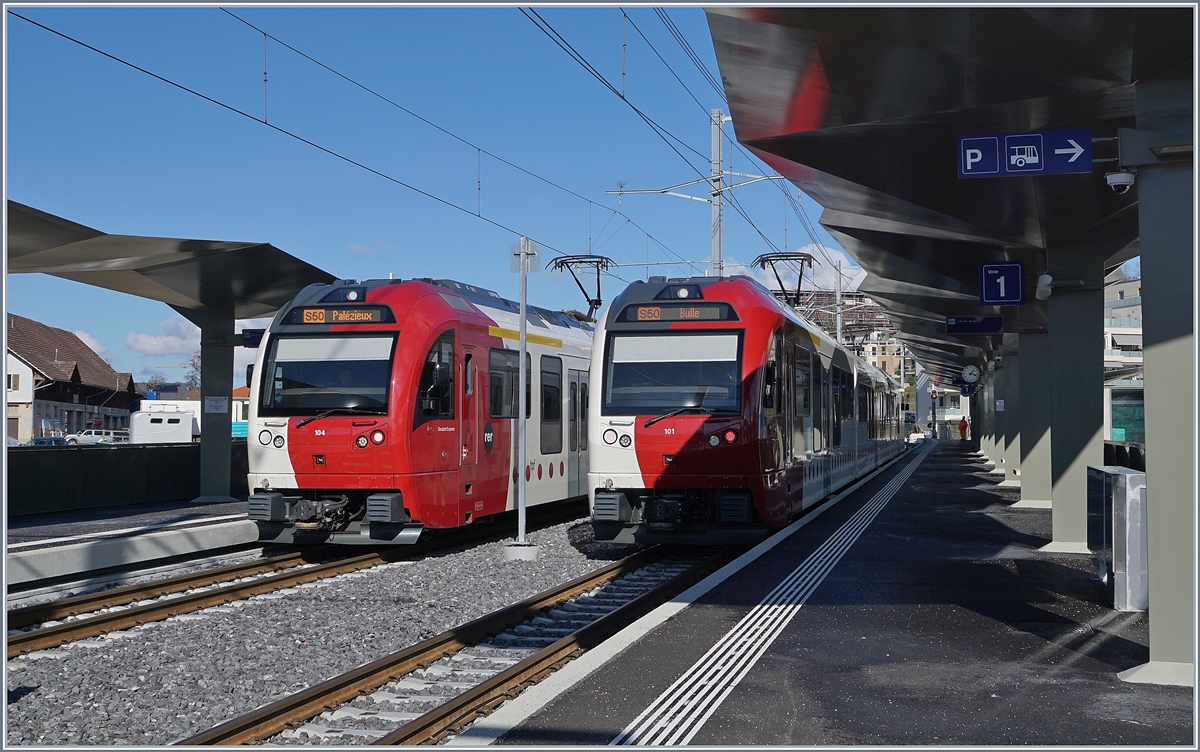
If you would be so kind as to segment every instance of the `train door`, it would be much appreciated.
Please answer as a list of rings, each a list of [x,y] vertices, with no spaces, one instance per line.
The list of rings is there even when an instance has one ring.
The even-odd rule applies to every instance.
[[[462,493],[467,497],[471,497],[475,480],[478,457],[479,421],[479,403],[478,365],[476,359],[476,348],[472,345],[462,345],[462,376],[460,380],[462,395],[461,403],[462,407],[459,416],[459,440],[461,445],[460,462],[460,479]]]
[[[585,482],[588,468],[587,453],[587,412],[588,372],[577,370],[569,370],[568,418],[569,422],[568,431],[568,496],[573,497],[586,493]]]

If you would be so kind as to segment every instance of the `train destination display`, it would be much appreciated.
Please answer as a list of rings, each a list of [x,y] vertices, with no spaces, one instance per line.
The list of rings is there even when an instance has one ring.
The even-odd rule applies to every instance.
[[[306,307],[293,309],[289,314],[286,323],[293,324],[315,324],[319,325],[342,324],[358,324],[387,323],[393,320],[388,311],[380,306],[359,306],[355,307]]]
[[[625,309],[623,317],[626,321],[648,323],[694,321],[722,321],[732,319],[727,304],[663,304],[631,305]]]

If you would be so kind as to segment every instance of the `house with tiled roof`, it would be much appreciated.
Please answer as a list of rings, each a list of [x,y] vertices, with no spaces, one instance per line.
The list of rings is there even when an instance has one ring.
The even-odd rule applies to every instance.
[[[6,330],[7,435],[24,442],[35,436],[73,433],[87,428],[124,429],[128,427],[130,403],[139,397],[132,374],[117,372],[75,334],[14,314],[7,314]]]

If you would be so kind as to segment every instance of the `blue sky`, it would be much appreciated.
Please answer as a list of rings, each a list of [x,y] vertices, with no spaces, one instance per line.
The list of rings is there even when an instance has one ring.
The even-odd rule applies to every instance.
[[[266,44],[268,122],[510,228],[506,230],[414,192],[9,15],[6,19],[6,197],[108,233],[267,242],[343,278],[449,277],[517,296],[517,278],[508,272],[508,249],[520,232],[567,253],[599,252],[621,263],[710,258],[710,208],[702,203],[657,195],[624,197],[625,218],[612,214],[618,180],[631,189],[668,187],[707,174],[710,137],[707,109],[725,106],[650,8],[628,8],[629,16],[695,96],[695,101],[616,8],[539,8],[538,13],[619,90],[624,40],[626,98],[686,144],[686,163],[627,106],[559,48],[517,8],[282,8],[229,6],[235,14],[288,44],[462,138],[594,202],[578,198],[512,169],[354,86],[272,40]],[[18,13],[251,115],[264,116],[264,36],[219,8],[28,8]],[[7,310],[83,335],[119,371],[181,379],[184,372],[155,366],[184,363],[199,344],[198,331],[163,304],[38,274],[7,276]],[[726,210],[725,260],[746,262],[771,249],[757,232],[794,251],[811,243],[777,185],[763,181],[736,192],[758,231],[733,211]],[[530,302],[554,309],[586,306],[571,278],[543,272],[530,278]],[[697,8],[671,8],[669,15],[714,77],[717,70],[704,12]],[[726,142],[727,168],[759,174],[763,168]],[[830,250],[838,246],[818,227],[819,207],[805,197],[810,223]],[[650,267],[649,274],[696,274],[687,267]],[[603,297],[609,301],[626,283],[607,277]],[[644,267],[616,270],[626,281],[646,276]],[[251,354],[239,353],[236,373]]]

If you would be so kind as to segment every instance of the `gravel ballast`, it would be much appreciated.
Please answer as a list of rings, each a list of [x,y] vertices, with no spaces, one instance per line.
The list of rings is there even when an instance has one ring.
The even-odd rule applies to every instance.
[[[378,567],[245,600],[110,635],[16,658],[7,662],[7,745],[165,745],[202,732],[220,723],[634,553],[637,547],[594,542],[588,522],[572,522],[529,533],[527,539],[541,548],[536,561],[504,561],[503,541]]]

